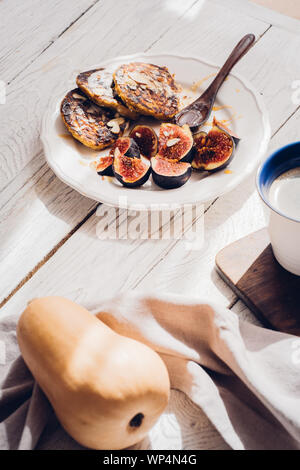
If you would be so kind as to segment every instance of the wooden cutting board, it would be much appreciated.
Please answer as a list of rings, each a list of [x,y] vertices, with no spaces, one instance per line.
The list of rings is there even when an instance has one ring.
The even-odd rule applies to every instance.
[[[293,275],[281,267],[274,258],[267,231],[265,228],[239,240],[222,249],[216,256],[216,267],[221,277],[245,303],[265,326],[277,330],[300,336],[300,276]]]

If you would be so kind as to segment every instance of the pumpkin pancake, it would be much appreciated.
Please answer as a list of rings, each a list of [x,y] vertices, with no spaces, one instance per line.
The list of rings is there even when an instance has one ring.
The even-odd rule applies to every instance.
[[[96,150],[100,150],[110,146],[123,134],[127,123],[125,118],[121,117],[112,110],[99,107],[89,100],[79,88],[71,91],[66,95],[61,104],[61,114],[65,125],[74,138],[86,146]]]
[[[180,89],[166,67],[145,63],[136,62],[122,65],[113,74],[116,92],[128,108],[144,115],[149,115],[161,120],[169,120],[179,111],[179,96]]]
[[[113,73],[101,68],[100,68],[80,73],[76,79],[77,86],[95,103],[100,106],[107,107],[115,110],[122,115],[134,120],[138,118],[138,114],[135,112],[128,109],[114,93],[113,84]]]

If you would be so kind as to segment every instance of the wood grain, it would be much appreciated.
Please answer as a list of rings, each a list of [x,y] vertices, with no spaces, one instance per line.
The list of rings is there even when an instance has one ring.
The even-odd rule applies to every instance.
[[[26,248],[27,244],[33,244],[32,236],[23,225],[23,233],[22,240],[24,240],[24,244],[14,244],[14,250],[11,252],[9,246],[5,245],[3,252],[5,257],[11,253],[11,257],[7,261],[10,265],[10,260],[17,256],[16,249],[22,255],[22,263],[20,263],[20,274],[14,272],[15,286],[34,268],[47,253],[54,248],[55,242],[58,244],[60,240],[66,236],[79,221],[80,217],[84,218],[86,206],[81,210],[81,204],[75,196],[76,217],[72,226],[64,225],[64,220],[57,220],[57,226],[55,231],[50,230],[53,225],[53,218],[48,218],[48,211],[43,211],[43,205],[37,204],[37,214],[31,218],[26,216],[23,219],[25,225],[30,225],[37,243],[33,255],[30,254]],[[56,212],[59,216],[61,210],[64,214],[66,210],[63,202],[65,191],[68,193],[68,197],[72,197],[67,188],[65,190],[63,185],[59,184],[62,189],[61,197],[62,205],[57,204],[58,200],[55,200]],[[38,182],[41,188],[41,192],[46,194],[50,189],[49,182],[45,179]],[[7,277],[7,285],[4,285],[7,289],[3,296],[4,297],[9,294],[9,286],[11,286],[12,279]],[[47,238],[39,236],[40,224],[44,230],[44,233],[48,232]],[[201,279],[206,279],[209,285],[210,277],[205,270]],[[214,256],[210,256],[210,263],[204,264],[210,267]],[[11,218],[15,219],[15,213],[12,209],[11,214]],[[3,258],[3,269],[6,269],[7,264]],[[44,204],[47,210],[47,195]],[[163,254],[159,253],[157,257],[164,258]],[[206,292],[205,285],[204,287],[201,282],[202,290]],[[33,228],[32,223],[35,219],[37,222]],[[27,199],[22,196],[22,204]],[[157,264],[155,255],[153,265]],[[88,202],[88,211],[92,207]],[[205,16],[202,21],[206,22],[207,18]],[[30,234],[26,241],[26,233]],[[53,188],[53,195],[57,188]],[[7,226],[7,220],[5,217],[5,225]],[[15,189],[15,183],[11,186]],[[213,11],[207,12],[212,15]],[[186,33],[185,29],[181,34]],[[34,208],[30,206],[30,211]],[[160,41],[165,40],[162,37]],[[170,34],[171,30],[170,31],[166,34]],[[195,5],[191,10],[197,6]],[[168,243],[168,250],[170,245]],[[194,285],[196,289],[197,284]],[[26,207],[29,207],[27,203]],[[210,245],[213,247],[213,243]],[[46,250],[44,248],[45,244]]]
[[[294,335],[300,335],[300,277],[292,274],[283,269],[274,258],[267,231],[264,229],[247,236],[229,245],[219,252],[216,257],[216,265],[219,273],[224,280],[245,303],[265,326]]]
[[[282,14],[278,12],[265,7],[261,5],[257,5],[250,1],[232,0],[226,0],[226,6],[234,12],[238,9],[238,10],[247,15],[254,18],[258,18],[262,21],[266,22],[279,27],[287,31],[299,33],[299,21],[295,19]],[[217,4],[223,4],[224,0],[210,0]]]
[[[100,219],[98,214],[92,215],[55,254],[12,298],[1,310],[2,314],[17,312],[22,310],[25,302],[29,299],[38,295],[55,294],[64,295],[89,307],[94,307],[93,303],[98,296],[111,295],[123,289],[135,288],[182,292],[208,297],[219,301],[225,305],[231,304],[236,299],[231,290],[219,278],[214,271],[214,259],[217,251],[233,241],[264,226],[265,222],[263,209],[255,190],[253,177],[228,194],[217,200],[205,214],[205,244],[202,250],[190,251],[185,249],[184,241],[168,240],[129,240],[97,239],[97,225]],[[297,113],[276,135],[272,141],[271,149],[279,144],[283,145],[294,137],[300,117]],[[109,222],[111,225],[117,218],[121,224],[127,214],[117,215],[112,210]]]
[[[236,296],[226,283],[221,280],[214,267],[216,253],[229,244],[266,226],[266,221],[263,207],[255,187],[255,175],[253,175],[228,194],[223,196],[214,202],[205,214],[204,227],[205,242],[201,250],[195,251],[185,250],[185,244],[179,241],[174,246],[168,253],[162,254],[161,262],[150,270],[136,286],[140,289],[150,286],[157,290],[172,292],[178,292],[183,291],[191,295],[199,295],[214,299],[227,306],[233,305],[237,301]],[[275,134],[270,143],[269,152],[298,139],[298,127],[300,123],[300,113],[299,111]],[[248,312],[247,320],[252,317],[255,322],[255,318]]]
[[[52,46],[48,48],[7,87],[7,96],[6,103],[1,106],[0,123],[1,130],[0,141],[0,157],[1,161],[0,176],[0,192],[42,149],[39,134],[41,119],[48,104],[52,97],[60,93],[64,93],[74,86],[74,81],[78,72],[91,65],[100,64],[105,59],[119,55],[131,53],[146,49],[153,40],[153,36],[161,36],[196,0],[187,0],[184,4],[184,8],[180,7],[178,12],[160,8],[161,2],[157,0],[150,2],[140,2],[136,0],[116,0],[112,9],[111,2],[107,1],[97,3],[82,16],[59,37]],[[133,27],[127,27],[139,22],[139,30]],[[11,128],[17,126],[18,132],[10,133]],[[145,27],[151,19],[151,28]],[[101,43],[101,47],[94,46]]]
[[[101,57],[128,52],[134,52],[139,48],[150,49],[154,38],[156,47],[161,43],[161,47],[169,49],[176,31],[184,38],[187,34],[189,28],[193,28],[194,34],[199,33],[199,26],[204,29],[203,54],[206,46],[213,60],[223,60],[226,54],[223,49],[231,50],[232,46],[245,31],[245,16],[232,26],[230,35],[226,33],[226,28],[221,17],[216,15],[216,10],[208,6],[205,14],[197,8],[198,2],[178,2],[166,3],[163,10],[148,7],[145,3],[139,6],[139,16],[141,20],[145,14],[154,26],[141,32],[137,43],[136,31],[130,31],[123,40],[124,29],[114,9],[108,8],[107,2],[97,4],[82,17],[24,72],[12,85],[12,95],[8,100],[9,123],[3,115],[4,133],[9,136],[12,123],[29,122],[28,126],[18,126],[18,135],[0,140],[0,148],[3,182],[11,180],[0,196],[4,209],[2,220],[2,232],[5,242],[0,251],[1,267],[5,280],[0,289],[0,299],[5,299],[22,280],[64,239],[95,205],[58,181],[44,163],[38,132],[41,115],[47,104],[49,95],[58,88],[68,86],[60,76],[70,76],[70,71],[82,64],[97,62]],[[137,16],[133,5],[139,4],[135,0],[128,3],[118,0],[115,7],[120,6],[119,13],[123,12],[124,24],[131,24]],[[214,37],[215,33],[206,26],[210,15],[214,18],[214,27],[223,32],[224,39],[222,45],[218,45]],[[266,25],[254,19],[248,26],[258,35],[265,31]],[[100,51],[90,46],[97,34],[97,41],[105,40],[105,48]],[[20,108],[18,104],[27,83],[29,88],[26,100],[27,105]],[[163,255],[159,247],[153,254],[153,264]],[[91,37],[84,35],[87,28],[94,29]],[[13,271],[9,268],[15,259],[19,260]],[[164,33],[168,34],[167,44],[163,43]],[[69,206],[74,196],[74,207]],[[38,82],[39,93],[34,89]],[[172,245],[165,243],[167,250]],[[111,29],[115,30],[114,36],[110,33]],[[194,6],[189,9],[189,4]]]
[[[59,181],[45,163],[39,138],[40,121],[49,99],[59,86],[63,89],[68,88],[68,78],[60,79],[74,73],[74,68],[94,63],[111,55],[127,52],[129,47],[133,47],[132,52],[150,45],[154,34],[162,36],[164,31],[183,14],[195,0],[189,0],[183,5],[176,0],[172,5],[178,5],[178,11],[159,10],[160,1],[152,2],[153,10],[145,1],[142,5],[137,0],[129,1],[118,0],[112,10],[108,1],[96,5],[54,43],[52,47],[45,52],[22,74],[8,88],[7,104],[0,106],[0,120],[3,124],[0,140],[0,157],[4,188],[0,194],[1,215],[0,230],[3,243],[0,249],[1,270],[4,281],[1,287],[0,301],[5,299],[32,270],[84,219],[91,209],[96,207],[96,203],[82,197]],[[152,18],[153,28],[142,30],[137,43],[137,30],[131,29],[127,31],[126,25],[131,24],[138,18],[142,21],[145,17]],[[92,43],[104,41],[105,48],[94,48]],[[19,131],[13,136],[10,129],[15,126]],[[91,35],[84,34],[89,29],[94,30]],[[24,88],[28,91],[24,99]]]
[[[249,268],[256,260],[259,254],[261,254],[269,244],[269,237],[266,229],[262,229],[252,233],[245,237],[230,244],[218,252],[215,259],[217,267],[225,274],[230,272],[230,276],[231,284],[236,285],[247,272]],[[239,249],[234,248],[238,245]]]
[[[187,49],[190,55],[203,56],[221,64],[238,41],[245,33],[252,32],[257,35],[257,43],[235,67],[234,71],[241,74],[246,78],[250,80],[263,97],[268,109],[272,131],[275,132],[281,125],[299,106],[299,102],[293,102],[292,97],[293,92],[292,85],[300,73],[300,65],[297,51],[300,46],[300,34],[289,32],[273,26],[263,24],[259,32],[256,25],[249,20],[244,24],[243,16],[238,10],[233,14],[232,10],[224,7],[221,12],[214,4],[210,4],[199,12],[199,18],[196,12],[194,16],[190,13],[190,20],[188,24],[181,23],[177,27],[172,29],[159,41],[155,44],[152,50],[157,52],[162,49],[166,49],[172,40],[174,49],[179,53],[186,54]],[[231,38],[231,45],[225,47],[224,37]],[[201,42],[198,38],[199,34],[198,25],[201,14]],[[206,81],[199,90],[203,91],[210,81]],[[224,28],[217,24],[222,16]],[[214,30],[214,40],[210,39],[210,30]],[[190,11],[196,10],[197,4]],[[279,49],[285,53],[278,54]],[[228,27],[225,35],[224,27]],[[240,33],[236,35],[238,28]]]
[[[68,232],[69,226],[66,228],[63,220],[61,225],[59,220],[56,223],[56,231],[47,230],[53,226],[53,219],[48,220],[48,211],[43,212],[43,205],[37,205],[38,209],[36,217],[24,217],[23,220],[26,226],[28,223],[28,227],[27,231],[25,226],[22,227],[24,234],[28,233],[28,238],[23,234],[24,244],[20,245],[15,243],[13,247],[23,255],[21,264],[20,265],[20,276],[16,276],[16,272],[13,273],[16,285],[18,280],[21,281],[23,276],[26,276],[29,271],[53,248],[53,241],[49,240],[51,234],[53,234],[52,240],[59,242],[59,238],[63,238]],[[214,256],[212,255],[214,248],[217,249],[223,245],[230,241],[230,236],[228,241],[227,238],[223,239],[219,237],[220,245],[214,245],[215,239],[210,236],[209,239],[211,250],[207,249],[203,264],[207,268],[202,271],[198,271],[203,275],[200,278],[200,282],[193,284],[191,281],[190,285],[197,289],[201,286],[201,292],[207,293],[211,287],[209,271],[210,273]],[[158,261],[156,260],[164,259],[165,255],[173,244],[176,245],[176,243],[171,244],[166,242],[165,245],[159,248],[159,250],[153,252],[154,256],[153,263],[150,263],[148,270],[151,271],[153,267],[157,265]],[[64,200],[64,196],[65,192],[63,191],[61,195],[62,206],[58,205],[54,196],[53,202],[55,203],[57,214],[60,214],[60,207],[65,213]],[[44,184],[41,180],[42,192],[46,192],[46,187],[49,192],[52,183],[46,180]],[[213,213],[211,218],[208,222],[211,220],[213,229],[214,223],[217,228],[220,219]],[[33,255],[26,250],[26,245],[27,247],[34,242],[37,249],[34,251]],[[39,226],[44,227],[45,233],[48,231],[47,238],[41,237],[39,235]],[[81,214],[81,202],[73,206],[76,207],[76,215]],[[9,260],[8,258],[8,266],[11,262],[10,259],[15,259],[17,252],[14,250]],[[32,212],[32,206],[26,204],[26,199],[22,194],[21,199]],[[38,243],[36,244],[32,238],[32,231],[36,236]],[[7,283],[7,291],[11,285],[12,279],[10,278]],[[6,246],[4,252],[6,255],[10,252],[9,247]],[[232,293],[226,292],[226,295],[229,295],[229,301],[232,301]],[[7,265],[3,258],[3,268],[7,271]],[[11,211],[11,217],[15,220],[15,212]],[[240,227],[237,227],[237,239],[240,232]],[[222,291],[220,299],[225,298]],[[74,219],[74,224],[78,223],[78,219]],[[139,281],[139,277],[134,285],[138,285]],[[55,194],[57,188],[54,188],[53,195]],[[207,288],[202,284],[206,281]],[[244,197],[247,192],[244,187]],[[37,224],[31,224],[35,219]],[[143,274],[139,276],[141,279],[145,276]],[[42,246],[39,251],[39,244],[40,242]],[[87,209],[90,210],[91,206],[88,205]],[[195,262],[195,267],[198,266],[196,261],[192,261]],[[179,252],[181,252],[180,245],[179,243]],[[160,284],[163,289],[164,283]],[[175,274],[173,274],[173,278],[176,278]],[[47,205],[47,200],[45,200],[45,204]],[[43,248],[46,246],[47,251]],[[229,206],[231,203],[229,198],[229,200]],[[82,211],[86,211],[85,207]],[[174,259],[178,259],[175,255]],[[180,279],[179,275],[176,279]],[[7,218],[6,220],[6,227],[7,225]],[[159,40],[162,41],[163,37]],[[206,221],[209,216],[207,215]],[[61,226],[61,230],[58,229]],[[167,258],[167,264],[169,259]],[[152,286],[156,288],[156,285]],[[258,47],[259,44],[255,46]],[[170,34],[169,30],[168,34]],[[188,263],[186,263],[187,267]]]
[[[1,20],[0,37],[0,79],[10,83],[17,76],[47,48],[72,24],[90,8],[97,0],[72,0],[72,6],[64,0],[51,0],[51,7],[48,0],[28,0],[24,1],[14,0],[2,0],[0,3],[0,16]]]
[[[300,336],[300,277],[290,273],[281,267],[274,258],[271,245],[268,245],[238,282],[236,286],[238,292],[242,293],[246,300],[246,303],[261,321],[267,326],[277,330],[291,334]]]
[[[266,97],[268,107],[271,113],[274,136],[271,146],[278,146],[298,138],[299,118],[298,105],[291,102],[291,80],[297,79],[299,74],[298,50],[299,38],[290,24],[269,29],[274,17],[249,13],[240,2],[238,8],[229,0],[225,7],[223,1],[141,0],[101,0],[64,32],[56,30],[49,48],[49,30],[39,33],[43,39],[41,47],[28,39],[30,27],[20,27],[21,20],[15,23],[16,31],[23,31],[24,61],[20,66],[13,52],[5,59],[9,77],[16,77],[8,88],[7,107],[0,106],[0,154],[1,162],[0,175],[1,189],[5,188],[0,195],[0,236],[4,241],[1,253],[0,274],[2,282],[2,298],[8,295],[19,282],[25,282],[0,311],[1,316],[22,311],[28,299],[41,295],[62,294],[89,307],[100,298],[132,287],[200,294],[228,305],[243,318],[253,323],[259,323],[246,307],[218,277],[213,268],[215,254],[221,247],[265,225],[261,206],[255,192],[253,180],[248,180],[240,187],[206,207],[205,222],[205,244],[202,250],[188,251],[184,242],[173,240],[99,240],[95,234],[100,215],[93,214],[84,219],[95,207],[94,203],[80,196],[58,181],[44,163],[39,137],[39,124],[50,95],[66,88],[68,79],[73,79],[76,70],[116,55],[144,50],[155,51],[167,50],[190,55],[201,55],[221,63],[240,37],[251,30],[260,38],[253,50],[251,60],[242,62],[237,70],[250,79]],[[224,449],[226,445],[201,411],[179,392],[173,392],[170,406],[154,430],[148,444],[151,448]],[[110,216],[110,223],[124,223],[125,213]],[[66,14],[65,24],[71,24],[74,18],[69,10]],[[40,269],[26,282],[28,273],[38,265]],[[14,34],[14,22],[9,30]]]

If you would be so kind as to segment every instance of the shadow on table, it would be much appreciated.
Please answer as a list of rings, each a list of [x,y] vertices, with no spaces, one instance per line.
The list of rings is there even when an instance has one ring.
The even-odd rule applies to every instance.
[[[256,190],[255,185],[255,173],[252,173],[247,179],[236,188],[229,193],[219,198],[212,207],[206,218],[205,226],[205,230],[210,233],[218,230],[222,231],[222,225],[244,206],[248,200]],[[211,272],[211,280],[221,292],[224,296],[232,300],[228,286],[220,277],[215,268]],[[215,254],[225,246],[234,241],[231,237],[226,243],[226,232],[224,235],[221,246],[216,247]],[[235,230],[241,234],[236,238],[241,238],[242,236],[243,229],[239,230],[240,229],[234,226],[230,233],[234,236]],[[242,219],[241,221],[238,223],[242,223]]]

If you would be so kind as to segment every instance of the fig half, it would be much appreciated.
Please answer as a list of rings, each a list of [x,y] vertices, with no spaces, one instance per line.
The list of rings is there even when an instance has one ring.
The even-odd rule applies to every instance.
[[[112,150],[111,150],[109,155],[107,156],[101,157],[98,161],[92,162],[92,165],[100,176],[113,176],[112,163],[113,165],[113,155]]]
[[[155,132],[151,127],[144,125],[136,125],[131,131],[129,135],[137,144],[139,148],[142,155],[149,159],[153,158],[157,154],[158,146],[158,138]]]
[[[169,159],[163,158],[158,156],[151,159],[152,173],[153,179],[156,184],[161,187],[165,189],[172,189],[177,188],[183,185],[187,182],[191,175],[191,167],[190,163]]]
[[[214,117],[213,120],[213,127],[214,125],[216,126],[228,133],[233,139],[235,144],[235,146],[237,146],[241,139],[228,128],[224,123],[225,122],[219,121]]]
[[[195,134],[194,139],[194,156],[191,164],[193,169],[200,170],[204,170],[212,172],[225,168],[229,164],[233,157],[235,148],[234,138],[225,130],[217,125],[215,120],[213,126],[207,135],[204,131]]]
[[[148,179],[151,173],[151,168],[150,163],[147,159],[146,161],[140,157],[140,153],[138,151],[138,156],[132,156],[132,152],[127,152],[135,146],[127,148],[125,140],[129,140],[132,141],[132,139],[126,138],[119,138],[114,147],[114,155],[112,167],[113,173],[119,182],[126,187],[130,187],[131,188],[140,186],[144,184]]]
[[[185,125],[181,127],[175,124],[169,123],[164,123],[160,125],[159,138],[159,149],[158,156],[164,158],[175,161],[190,162],[192,158],[193,140],[192,134],[188,125]]]

